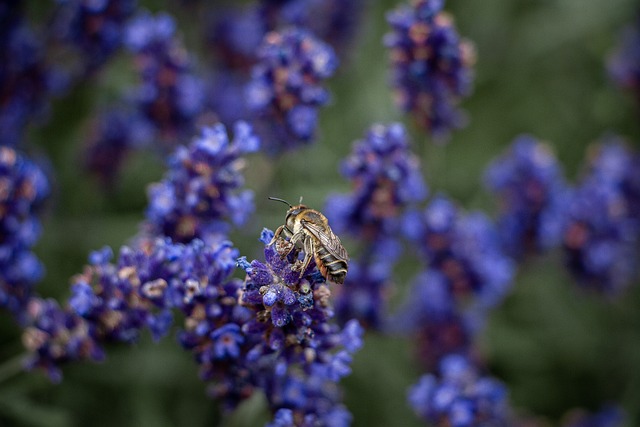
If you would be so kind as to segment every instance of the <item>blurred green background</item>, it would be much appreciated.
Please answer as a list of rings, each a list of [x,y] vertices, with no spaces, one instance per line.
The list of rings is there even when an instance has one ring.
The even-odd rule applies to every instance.
[[[466,208],[493,211],[494,205],[482,187],[481,174],[488,163],[519,133],[530,133],[552,144],[571,181],[578,176],[586,146],[610,131],[625,136],[637,147],[640,140],[640,111],[629,94],[620,93],[608,80],[604,61],[617,42],[620,28],[632,21],[639,5],[633,0],[448,0],[445,8],[454,15],[460,33],[474,42],[478,53],[474,94],[462,104],[469,116],[469,126],[454,133],[450,145],[437,147],[394,108],[387,84],[387,54],[380,41],[387,28],[383,14],[401,2],[369,0],[357,38],[330,85],[334,102],[322,111],[318,143],[273,159],[257,155],[248,158],[247,186],[256,192],[256,214],[250,224],[231,238],[249,259],[261,253],[257,238],[262,227],[274,228],[283,220],[282,206],[265,200],[270,195],[296,201],[302,195],[308,205],[321,209],[328,193],[349,191],[348,183],[337,172],[339,162],[373,122],[403,121],[408,125],[431,192],[446,192]],[[629,412],[628,426],[640,426],[640,290],[637,282],[621,298],[610,300],[579,292],[563,268],[559,252],[534,259],[519,269],[512,294],[493,314],[479,344],[493,374],[508,384],[512,406],[518,411],[543,417],[553,426],[569,408],[580,407],[596,410],[605,402],[618,402]],[[17,326],[4,312],[0,317],[0,425],[39,426],[261,426],[267,418],[260,395],[245,403],[232,417],[222,421],[216,403],[207,398],[192,358],[171,337],[156,345],[147,336],[135,347],[111,346],[106,363],[67,366],[63,384],[53,385],[39,373],[20,373],[18,360],[23,351]],[[140,152],[130,157],[114,191],[107,193],[80,168],[80,151],[93,112],[120,96],[122,89],[135,80],[129,61],[120,56],[93,80],[83,82],[62,98],[55,100],[49,122],[29,132],[31,148],[50,157],[56,180],[54,194],[44,220],[44,234],[36,249],[48,272],[38,289],[42,296],[65,300],[71,275],[80,272],[90,251],[107,245],[118,248],[136,233],[146,205],[146,185],[161,178],[165,161],[155,154]],[[345,400],[354,417],[354,426],[422,426],[405,403],[406,388],[420,376],[407,340],[370,333],[354,363],[353,374],[344,381]],[[153,11],[166,10],[177,15],[188,48],[197,49],[192,15],[176,1],[141,1]],[[418,266],[409,260],[398,273],[398,295],[402,295]],[[40,16],[38,2],[33,2],[33,13]]]

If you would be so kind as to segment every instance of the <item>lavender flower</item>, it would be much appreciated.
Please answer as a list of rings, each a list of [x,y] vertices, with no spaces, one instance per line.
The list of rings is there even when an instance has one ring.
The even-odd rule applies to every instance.
[[[408,136],[404,127],[399,123],[393,123],[388,126],[376,124],[371,127],[363,139],[355,142],[351,154],[341,165],[341,174],[352,182],[354,189],[352,193],[344,195],[333,195],[328,199],[326,209],[335,231],[339,233],[349,232],[371,242],[397,233],[399,225],[399,215],[407,205],[424,200],[427,194],[427,189],[420,172],[418,158],[410,152]]]
[[[70,361],[92,360],[97,361],[104,359],[104,344],[111,341],[130,343],[138,340],[141,330],[148,328],[154,339],[158,340],[167,334],[173,322],[172,309],[181,308],[197,295],[206,295],[220,283],[226,280],[235,267],[236,250],[227,241],[205,245],[201,240],[194,240],[188,245],[175,244],[167,240],[158,239],[139,249],[123,247],[115,264],[111,262],[112,254],[108,248],[93,253],[90,258],[91,264],[80,274],[73,278],[72,293],[66,306],[61,307],[53,301],[34,298],[29,303],[30,326],[24,331],[23,342],[31,354],[27,367],[44,369],[53,381],[58,381],[62,378],[61,365]]]
[[[477,213],[464,214],[448,199],[440,195],[433,199],[423,213],[411,212],[406,216],[404,227],[408,237],[417,243],[431,269],[438,271],[447,279],[450,293],[463,307],[463,302],[472,296],[471,304],[486,308],[494,306],[500,302],[509,289],[514,271],[514,266],[511,260],[502,253],[497,233],[493,225],[483,214]]]
[[[204,98],[205,88],[203,83],[194,73],[192,59],[175,34],[175,22],[171,16],[161,13],[155,16],[143,12],[129,23],[125,39],[125,45],[135,56],[135,63],[142,81],[135,91],[134,100],[143,115],[157,130],[157,137],[171,147],[180,139],[191,134],[195,129],[195,122],[204,109]]]
[[[342,58],[350,46],[357,30],[359,21],[365,9],[365,2],[361,0],[296,0],[283,3],[279,15],[280,19],[284,22],[306,28],[318,37],[331,45]]]
[[[608,71],[611,78],[620,88],[629,91],[640,101],[640,16],[634,24],[624,29],[622,33],[618,44],[608,61]]]
[[[253,69],[251,81],[247,84],[246,93],[248,107],[256,116],[256,128],[270,152],[277,152],[295,147],[302,143],[309,143],[315,138],[318,116],[318,108],[328,103],[330,94],[321,84],[323,80],[331,76],[337,66],[337,59],[331,47],[325,44],[306,31],[295,28],[289,28],[279,32],[271,32],[266,35],[258,51],[259,61]]]
[[[0,11],[0,78],[0,141],[0,145],[16,146],[21,145],[25,128],[37,118],[41,119],[45,114],[48,107],[48,97],[52,94],[61,89],[62,80],[58,78],[58,74],[51,69],[45,60],[42,46],[36,35],[27,25],[22,14],[22,2],[7,2]]]
[[[569,218],[563,241],[568,264],[570,270],[581,286],[605,293],[615,294],[628,285],[635,276],[637,269],[636,260],[638,254],[637,243],[640,231],[638,204],[640,192],[640,180],[638,176],[638,166],[640,157],[633,155],[617,141],[601,146],[595,153],[590,169],[576,190],[569,207]]]
[[[501,383],[493,378],[480,376],[476,368],[464,357],[454,355],[443,359],[438,375],[426,375],[420,378],[419,382],[411,388],[408,397],[410,404],[414,410],[421,418],[435,426],[468,427],[483,425],[490,426],[510,426],[510,417],[507,399],[507,391]]]
[[[500,214],[497,225],[505,250],[511,257],[519,259],[528,252],[546,250],[560,243],[566,216],[566,203],[569,191],[562,175],[561,169],[548,146],[527,135],[523,135],[515,139],[508,152],[493,162],[486,171],[485,178],[488,187],[500,198]]]
[[[82,0],[73,0],[64,2],[56,17],[56,20],[53,25],[56,32],[54,36],[71,45],[78,50],[80,58],[83,62],[84,73],[92,73],[98,69],[122,46],[126,23],[136,10],[136,0],[106,0],[102,1]]]
[[[359,349],[362,343],[362,329],[356,321],[349,322],[342,329],[330,322],[334,312],[329,303],[330,289],[315,265],[311,265],[300,275],[301,260],[280,258],[286,247],[281,239],[274,244],[265,246],[265,263],[255,260],[249,263],[244,257],[239,260],[239,265],[248,273],[240,302],[254,311],[256,317],[242,327],[245,333],[254,337],[257,343],[248,356],[261,371],[258,381],[263,390],[276,417],[274,423],[281,423],[290,418],[287,411],[278,412],[283,409],[291,410],[295,425],[348,425],[350,417],[340,402],[340,394],[336,382],[350,373],[351,354]],[[260,239],[266,244],[273,238],[273,232],[265,228]]]
[[[343,322],[356,317],[366,326],[376,329],[381,327],[386,306],[385,297],[391,283],[392,266],[401,251],[395,235],[399,234],[401,214],[408,205],[421,201],[426,197],[427,189],[419,170],[419,160],[410,152],[408,135],[401,124],[393,123],[388,126],[377,124],[372,126],[363,139],[355,142],[350,156],[342,163],[341,172],[353,184],[353,192],[346,194],[334,194],[327,199],[326,212],[336,233],[350,233],[366,243],[359,260],[351,261],[351,272],[347,278],[345,286],[338,294],[336,303],[339,319]]]
[[[454,26],[452,17],[442,11],[444,0],[413,0],[410,6],[403,6],[389,13],[386,18],[392,29],[385,37],[384,42],[386,47],[390,49],[390,58],[392,70],[391,84],[395,92],[396,103],[403,111],[411,113],[418,125],[428,131],[438,140],[445,140],[451,129],[460,127],[464,124],[463,115],[456,107],[461,98],[469,94],[473,77],[472,67],[475,60],[474,50],[470,42],[461,40]]]
[[[35,285],[43,275],[43,267],[31,249],[40,236],[41,226],[37,215],[50,191],[48,180],[39,167],[11,147],[0,147],[0,307],[8,310],[23,324],[25,320],[25,310]]]
[[[252,193],[248,190],[238,191],[243,184],[243,178],[240,173],[244,165],[241,155],[256,151],[259,146],[259,141],[252,133],[251,127],[243,122],[238,122],[234,128],[234,138],[230,141],[224,126],[220,124],[203,128],[200,136],[195,138],[188,147],[180,146],[169,159],[169,171],[161,182],[151,185],[149,189],[150,202],[147,211],[147,220],[144,227],[148,234],[159,236],[167,236],[178,242],[187,242],[197,237],[208,241],[214,235],[225,232],[228,228],[227,220],[239,225],[245,221],[252,210]]]
[[[226,70],[232,70],[236,73],[248,73],[257,61],[256,53],[266,33],[272,28],[259,4],[249,4],[241,8],[229,8],[215,11],[208,37],[208,42],[222,68]]]

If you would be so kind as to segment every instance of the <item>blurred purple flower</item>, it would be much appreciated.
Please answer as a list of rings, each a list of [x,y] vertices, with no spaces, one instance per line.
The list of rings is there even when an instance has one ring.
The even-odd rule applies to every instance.
[[[258,62],[252,70],[252,77],[247,85],[245,94],[249,110],[255,115],[256,130],[264,141],[267,150],[274,153],[293,148],[303,143],[309,143],[315,138],[318,116],[318,108],[327,104],[329,100],[329,92],[320,84],[333,74],[337,66],[337,59],[331,47],[317,39],[309,32],[296,28],[289,28],[278,32],[267,33],[258,51]]]
[[[82,63],[83,73],[91,73],[97,70],[121,48],[128,19],[133,15],[137,7],[137,0],[70,0],[64,2],[58,11],[53,24],[54,37],[65,43],[69,44],[77,49],[79,58]]]
[[[606,294],[616,294],[628,285],[637,275],[638,240],[640,235],[640,157],[626,148],[619,140],[613,139],[595,149],[586,174],[575,190],[570,202],[568,224],[565,230],[563,242],[569,268],[580,285]]]
[[[25,311],[33,292],[33,288],[43,275],[45,269],[31,250],[40,236],[41,226],[38,216],[45,200],[49,196],[50,188],[47,178],[41,169],[27,158],[12,148],[0,146],[0,307],[8,310],[21,323],[25,323]]]
[[[248,190],[239,190],[243,183],[241,172],[244,166],[243,155],[258,150],[260,143],[249,125],[243,122],[236,122],[233,138],[231,141],[223,124],[203,128],[200,136],[195,138],[189,146],[179,146],[169,160],[169,170],[161,182],[153,184],[149,187],[149,204],[146,215],[147,219],[143,226],[145,232],[153,236],[167,236],[178,242],[187,242],[194,238],[200,238],[207,241],[214,236],[227,231],[229,221],[236,225],[243,224],[253,209],[253,193]]]
[[[515,267],[513,263],[502,251],[497,231],[487,217],[480,213],[463,213],[446,196],[436,196],[422,213],[413,211],[406,215],[404,226],[407,237],[417,244],[430,268],[441,273],[447,280],[449,291],[460,306],[465,306],[468,299],[470,304],[485,308],[493,307],[501,301],[509,290]]]
[[[443,359],[437,375],[430,374],[422,376],[417,384],[410,389],[408,396],[409,403],[413,409],[422,419],[439,427],[468,427],[479,426],[506,427],[510,425],[510,412],[507,400],[507,391],[504,385],[491,377],[480,376],[476,367],[472,365],[470,361],[462,356],[452,355]]]
[[[461,99],[470,94],[473,77],[472,67],[475,61],[475,52],[471,43],[460,38],[456,30],[451,16],[442,11],[444,0],[413,0],[410,5],[402,6],[386,15],[392,31],[384,36],[384,44],[390,51],[391,73],[391,85],[394,90],[396,103],[402,110],[411,114],[419,126],[431,133],[437,142],[445,142],[452,129],[461,127],[464,123],[464,117],[457,107]]]
[[[486,185],[497,195],[500,205],[497,227],[506,253],[513,258],[520,259],[527,253],[542,251],[558,245],[562,238],[562,232],[566,222],[567,203],[569,196],[569,189],[562,176],[561,168],[547,145],[530,136],[522,135],[515,139],[507,153],[492,162],[485,172]]]

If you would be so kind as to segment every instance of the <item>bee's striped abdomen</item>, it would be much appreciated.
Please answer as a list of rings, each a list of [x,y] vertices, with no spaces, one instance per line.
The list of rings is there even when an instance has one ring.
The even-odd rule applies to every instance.
[[[340,284],[344,283],[345,277],[347,273],[347,264],[346,260],[339,259],[327,251],[328,250],[320,245],[315,255],[315,261],[323,276],[333,282]]]

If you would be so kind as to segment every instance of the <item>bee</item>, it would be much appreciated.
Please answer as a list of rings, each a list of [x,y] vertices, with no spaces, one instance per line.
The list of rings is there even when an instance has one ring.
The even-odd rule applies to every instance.
[[[348,268],[348,255],[340,240],[333,232],[329,225],[326,217],[318,211],[301,204],[294,206],[282,199],[270,197],[268,199],[282,202],[289,206],[285,220],[285,224],[277,228],[273,238],[269,244],[273,244],[281,235],[288,237],[290,246],[287,252],[280,255],[284,258],[295,249],[302,249],[305,255],[300,274],[301,278],[313,257],[323,277],[327,280],[340,284],[344,283]]]

